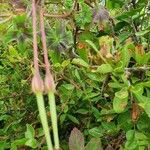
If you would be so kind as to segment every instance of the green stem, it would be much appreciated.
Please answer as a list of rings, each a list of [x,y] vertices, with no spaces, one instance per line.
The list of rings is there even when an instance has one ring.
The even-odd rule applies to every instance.
[[[47,120],[45,108],[44,101],[42,93],[36,93],[37,103],[40,117],[41,121],[44,131],[45,135],[48,148],[48,150],[53,150],[53,148],[50,135],[49,132],[48,121]]]
[[[48,94],[50,108],[51,116],[53,130],[54,140],[55,145],[55,149],[59,149],[59,139],[58,132],[57,117],[56,106],[54,93],[51,91],[49,91]]]

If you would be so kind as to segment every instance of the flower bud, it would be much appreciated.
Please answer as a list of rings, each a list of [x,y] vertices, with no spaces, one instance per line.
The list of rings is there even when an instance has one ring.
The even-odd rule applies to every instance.
[[[39,73],[37,73],[33,76],[32,81],[32,91],[35,93],[41,92],[42,93],[44,89],[43,81]]]
[[[51,73],[50,72],[46,72],[45,81],[44,80],[45,90],[47,92],[51,91],[54,92],[55,90],[55,85],[54,80]]]

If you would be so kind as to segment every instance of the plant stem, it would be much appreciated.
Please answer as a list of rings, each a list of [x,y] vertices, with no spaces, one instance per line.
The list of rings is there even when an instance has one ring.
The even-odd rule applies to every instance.
[[[59,141],[58,132],[57,117],[56,108],[54,92],[55,91],[55,87],[54,83],[53,78],[50,72],[50,64],[48,58],[48,54],[46,42],[46,36],[44,27],[44,23],[43,10],[41,6],[40,11],[40,23],[41,29],[42,43],[44,54],[44,59],[46,72],[45,81],[45,88],[47,91],[49,99],[49,103],[50,107],[51,116],[53,131],[55,147],[55,149],[59,149]]]
[[[34,59],[34,67],[36,71],[39,71],[38,60],[38,52],[37,39],[37,35],[36,24],[37,20],[36,15],[36,7],[35,0],[32,0],[32,22],[33,36],[33,45]]]
[[[46,36],[44,27],[44,23],[43,10],[41,6],[40,11],[40,27],[41,31],[42,43],[44,54],[44,60],[45,64],[46,72],[49,71],[50,63],[49,65],[48,54],[46,42]]]
[[[55,149],[59,149],[59,141],[58,132],[57,117],[56,106],[54,93],[51,91],[49,91],[48,94],[50,109],[52,121],[52,124],[54,137]]]
[[[42,93],[36,93],[37,103],[40,117],[41,121],[44,131],[45,135],[48,148],[48,150],[53,150],[52,144],[50,136],[49,131],[48,123],[45,109],[44,101]]]
[[[36,14],[36,7],[35,0],[32,0],[32,22],[33,26],[32,24],[33,32],[33,41],[34,63],[35,72],[34,76],[32,80],[32,89],[35,94],[36,95],[38,108],[41,121],[45,135],[48,148],[48,150],[53,150],[53,148],[50,135],[49,130],[47,118],[46,113],[44,102],[43,95],[42,96],[44,87],[43,85],[43,81],[41,77],[39,72],[38,57],[38,53],[37,38],[37,34],[36,25],[37,21]]]

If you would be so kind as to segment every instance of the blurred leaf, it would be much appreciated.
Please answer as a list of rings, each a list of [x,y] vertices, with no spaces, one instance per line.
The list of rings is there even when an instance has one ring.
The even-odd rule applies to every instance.
[[[53,64],[61,63],[61,57],[59,52],[57,51],[51,51],[53,50],[49,51],[49,55],[51,58],[52,63],[53,61]]]
[[[92,136],[97,138],[102,136],[103,134],[99,128],[98,127],[94,127],[96,128],[93,128],[89,130],[89,134],[92,135]]]
[[[80,124],[77,118],[69,114],[67,114],[68,118],[73,122],[76,124]]]
[[[98,137],[97,139],[93,138],[92,138],[88,144],[86,146],[84,150],[103,150],[100,139]]]
[[[87,114],[88,112],[88,110],[84,109],[79,109],[75,112],[81,114]]]
[[[78,58],[74,58],[72,61],[72,65],[73,64],[87,68],[89,68],[89,64],[87,63],[82,59]]]
[[[18,150],[18,146],[20,146],[25,145],[25,144],[27,140],[26,138],[22,138],[22,139],[15,140],[12,144],[11,142],[11,146],[12,150]]]
[[[136,36],[143,36],[148,33],[150,32],[150,26],[148,26],[145,30],[137,32],[136,31]]]
[[[69,138],[69,150],[84,150],[84,137],[82,133],[76,128],[74,128],[71,132],[71,134]]]
[[[35,139],[30,139],[26,141],[25,145],[30,146],[32,148],[37,148],[38,147],[37,140]]]
[[[72,91],[74,88],[75,87],[71,84],[63,84],[62,86],[66,89]]]
[[[5,150],[6,142],[7,141],[0,141],[0,150]]]
[[[102,125],[103,129],[109,133],[115,133],[117,130],[116,126],[114,122],[102,122]]]
[[[117,23],[114,28],[115,31],[118,31],[125,27],[129,25],[130,24],[124,21],[121,21]],[[127,39],[129,35],[128,32],[123,33],[127,36]],[[121,36],[121,35],[122,34],[118,35]],[[121,39],[121,41],[122,41],[122,40]]]
[[[134,130],[130,130],[126,133],[126,137],[128,141],[133,141],[133,140],[135,136],[135,131]]]
[[[31,126],[33,125],[27,124],[26,127],[27,127],[27,131],[25,133],[25,137],[28,139],[33,139],[35,135],[35,132],[33,127]]]
[[[131,45],[125,45],[121,51],[121,59],[123,63],[124,68],[125,67],[127,67],[130,61],[131,55],[129,51],[130,50],[129,46]]]
[[[113,69],[110,64],[103,64],[97,68],[97,72],[98,72],[103,74],[110,73],[114,70]]]
[[[113,100],[113,108],[116,113],[120,113],[124,111],[126,106],[127,106],[128,98],[128,93],[127,89],[124,88],[118,92],[115,93],[115,96]]]
[[[99,51],[96,46],[92,41],[88,40],[85,41],[96,51],[94,52],[97,52],[98,54]]]
[[[95,97],[99,96],[101,94],[98,92],[94,92],[96,93],[92,92],[90,93],[86,93],[86,96],[82,99],[85,100],[90,100],[94,98]]]
[[[95,107],[92,107],[92,112],[97,120],[98,118],[99,120],[100,114],[99,110]]]
[[[65,120],[67,115],[66,114],[62,114],[60,117],[60,124],[62,124]]]
[[[145,102],[144,109],[145,111],[149,117],[150,119],[150,101],[146,103]]]
[[[150,32],[150,30],[146,30],[138,32],[137,31],[136,36],[143,36],[148,33]]]
[[[141,7],[136,8],[138,9],[133,9],[129,11],[125,12],[120,15],[116,17],[116,19],[124,21],[127,20],[131,19],[129,18],[135,15],[140,11],[142,10],[143,6]]]

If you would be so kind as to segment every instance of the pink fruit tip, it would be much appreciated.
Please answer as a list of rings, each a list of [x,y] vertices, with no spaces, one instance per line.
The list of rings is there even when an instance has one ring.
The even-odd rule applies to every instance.
[[[35,93],[43,92],[44,90],[44,86],[43,81],[39,73],[37,73],[33,76],[32,81],[32,91]]]
[[[50,72],[46,72],[45,81],[44,80],[45,88],[46,93],[47,92],[51,91],[54,92],[55,90],[55,85],[53,77],[51,73]]]

